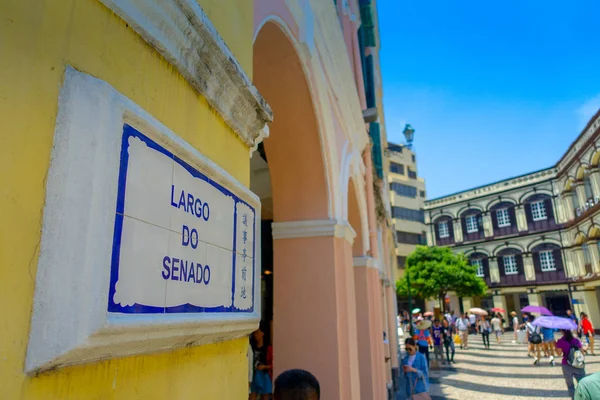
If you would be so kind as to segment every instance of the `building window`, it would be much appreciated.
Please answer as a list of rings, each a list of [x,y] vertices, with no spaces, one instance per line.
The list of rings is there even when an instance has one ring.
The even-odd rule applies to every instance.
[[[505,272],[506,275],[518,274],[518,269],[515,255],[509,255],[503,257],[503,260]]]
[[[404,220],[419,222],[424,223],[424,209],[418,210],[410,209],[408,208],[392,206],[392,217]]]
[[[496,211],[497,218],[498,222],[498,227],[506,227],[511,225],[510,217],[508,208],[501,208]]]
[[[534,221],[544,220],[547,219],[547,215],[544,200],[539,200],[541,201],[536,201],[531,203],[531,208],[532,216]]]
[[[590,264],[591,262],[591,258],[588,244],[584,243],[581,247],[583,252],[584,260],[584,261],[586,264]]]
[[[477,267],[476,271],[476,275],[479,277],[484,277],[484,269],[483,260],[481,259],[473,259],[470,264]]]
[[[417,188],[409,185],[405,185],[397,182],[392,182],[390,185],[390,189],[392,190],[399,195],[404,197],[415,198],[416,198],[417,194]]]
[[[416,162],[416,157],[413,153],[412,157],[412,161],[413,163]]]
[[[397,262],[398,268],[404,268],[406,264],[406,261],[407,257],[405,256],[397,256]]]
[[[394,162],[390,162],[390,171],[393,173],[404,175],[404,165],[402,164],[396,163]]]
[[[415,179],[417,178],[417,174],[415,170],[414,172],[411,168],[408,168],[408,174],[409,178]]]
[[[467,233],[473,233],[478,231],[477,219],[477,215],[467,215],[465,219],[466,223]]]
[[[547,251],[543,251],[539,252],[539,256],[541,267],[541,271],[545,272],[546,271],[555,271],[556,267],[553,252],[550,250]]]
[[[421,190],[420,192],[420,196],[421,198],[425,198],[426,196],[426,195],[425,191]]]
[[[425,235],[415,233],[398,231],[396,233],[398,243],[416,245],[421,245],[426,243],[426,239]]]
[[[449,230],[448,223],[447,221],[443,221],[438,223],[438,229],[439,237],[442,238],[447,238],[451,235],[449,235]]]

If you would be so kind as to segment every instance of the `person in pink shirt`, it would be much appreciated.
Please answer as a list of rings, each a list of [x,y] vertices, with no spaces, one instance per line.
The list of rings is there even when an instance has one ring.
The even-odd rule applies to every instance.
[[[556,342],[556,349],[562,351],[562,366],[563,376],[566,382],[570,397],[573,398],[575,390],[574,381],[574,377],[578,382],[586,376],[585,368],[576,368],[568,364],[568,360],[570,349],[573,347],[584,350],[586,350],[579,339],[573,336],[572,332],[569,330],[563,330],[563,337]]]

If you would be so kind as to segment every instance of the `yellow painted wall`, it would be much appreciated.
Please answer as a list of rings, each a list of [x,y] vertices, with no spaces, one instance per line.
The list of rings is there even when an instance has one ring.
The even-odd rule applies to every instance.
[[[0,166],[0,222],[0,302],[3,306],[0,315],[0,399],[243,399],[247,392],[246,339],[152,355],[124,358],[52,371],[38,377],[27,377],[23,372],[33,300],[45,190],[45,179],[49,165],[59,94],[67,64],[107,82],[146,110],[247,186],[249,182],[248,149],[207,104],[168,63],[121,20],[96,0],[5,0],[0,3]],[[252,28],[253,2],[245,0],[200,0],[201,4],[247,72],[251,75],[252,57]]]

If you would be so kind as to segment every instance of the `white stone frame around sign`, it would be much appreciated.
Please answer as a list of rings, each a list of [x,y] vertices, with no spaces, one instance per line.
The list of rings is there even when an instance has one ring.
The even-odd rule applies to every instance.
[[[124,122],[135,127],[209,177],[255,208],[256,222],[260,221],[260,200],[251,191],[142,109],[105,82],[68,67],[60,96],[51,162],[48,175],[41,244],[36,281],[35,299],[25,367],[26,373],[36,373],[47,369],[121,356],[168,350],[188,345],[198,345],[242,337],[255,329],[260,319],[260,251],[256,251],[254,297],[254,311],[245,313],[135,314],[112,314],[107,311],[119,166],[121,139]],[[256,223],[255,249],[260,249],[260,223]]]

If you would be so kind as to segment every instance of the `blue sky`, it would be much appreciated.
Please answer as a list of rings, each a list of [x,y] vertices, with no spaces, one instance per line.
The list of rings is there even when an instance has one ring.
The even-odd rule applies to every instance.
[[[378,0],[385,112],[388,141],[402,142],[404,123],[411,123],[415,130],[415,145],[419,174],[426,179],[427,197],[432,198],[551,166],[557,162],[600,105],[600,1],[585,0],[570,2],[526,0],[483,1],[459,0]]]

